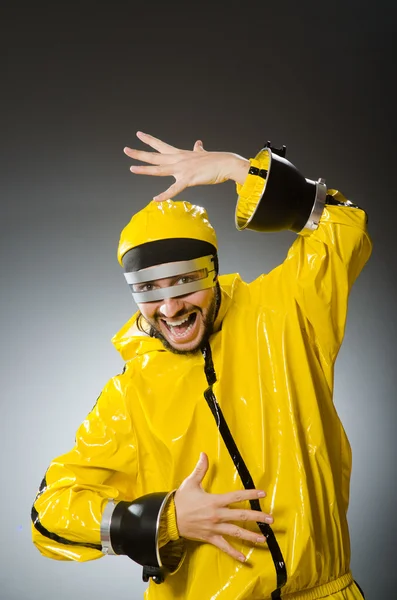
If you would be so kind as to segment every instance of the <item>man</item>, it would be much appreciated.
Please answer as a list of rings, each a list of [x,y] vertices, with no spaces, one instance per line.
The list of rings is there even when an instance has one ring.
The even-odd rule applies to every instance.
[[[52,462],[42,483],[32,511],[34,541],[42,553],[53,558],[83,561],[101,557],[103,553],[124,554],[143,565],[145,578],[152,577],[146,597],[153,599],[230,600],[277,598],[356,600],[362,597],[350,573],[349,537],[346,517],[351,466],[350,446],[332,402],[334,363],[343,338],[349,290],[371,253],[365,213],[334,190],[326,190],[325,181],[308,181],[270,145],[249,161],[232,153],[206,152],[198,140],[192,152],[178,149],[139,131],[138,137],[158,152],[124,149],[127,155],[153,166],[132,166],[133,173],[174,177],[176,182],[135,215],[120,236],[118,257],[139,310],[112,340],[127,363],[123,373],[110,381],[77,433],[75,449]],[[235,218],[238,228],[250,227],[265,231],[288,228],[299,233],[283,264],[247,285],[238,275],[218,275],[217,240],[204,209],[170,199],[188,186],[220,183],[229,179],[236,181],[239,197]]]

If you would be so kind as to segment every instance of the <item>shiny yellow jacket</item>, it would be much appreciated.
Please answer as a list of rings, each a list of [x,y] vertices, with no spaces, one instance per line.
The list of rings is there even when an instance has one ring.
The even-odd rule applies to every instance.
[[[317,231],[298,234],[283,264],[248,285],[237,274],[221,276],[222,302],[214,333],[210,340],[217,380],[213,390],[239,449],[258,488],[268,491],[260,505],[274,516],[273,529],[285,559],[288,576],[283,595],[311,589],[310,598],[319,598],[326,583],[349,579],[350,548],[346,514],[348,508],[351,449],[332,401],[334,363],[344,335],[349,290],[371,253],[371,243],[366,231],[366,216],[362,209],[327,205]],[[202,450],[209,456],[210,469],[203,483],[207,492],[222,493],[243,488],[202,392],[207,388],[202,355],[176,355],[165,350],[159,340],[131,333],[136,314],[113,339],[126,364],[124,372],[109,381],[95,406],[77,432],[75,449],[53,461],[33,507],[42,531],[33,528],[34,542],[43,554],[53,558],[83,561],[102,557],[100,549],[100,525],[102,510],[108,499],[129,500],[151,492],[173,490],[191,473]],[[161,585],[149,584],[147,599],[234,600],[269,598],[276,585],[275,569],[267,545],[254,546],[233,538],[230,542],[249,556],[243,565],[210,544],[186,541],[187,553],[181,568]],[[68,546],[58,540],[65,539],[76,543]]]

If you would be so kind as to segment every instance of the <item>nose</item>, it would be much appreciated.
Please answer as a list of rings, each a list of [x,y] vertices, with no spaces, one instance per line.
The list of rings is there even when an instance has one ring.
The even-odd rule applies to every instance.
[[[172,318],[184,309],[184,304],[182,299],[178,298],[171,298],[163,299],[160,306],[159,311],[164,317],[168,318]]]

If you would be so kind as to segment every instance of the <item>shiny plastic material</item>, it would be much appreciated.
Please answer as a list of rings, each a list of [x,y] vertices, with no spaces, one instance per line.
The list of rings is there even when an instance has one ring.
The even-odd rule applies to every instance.
[[[240,452],[258,488],[266,490],[268,496],[260,502],[263,510],[275,516],[272,527],[286,564],[288,579],[282,593],[303,600],[313,600],[329,593],[345,600],[361,598],[349,572],[350,550],[346,513],[348,505],[351,464],[350,446],[332,400],[334,362],[343,339],[349,290],[371,253],[371,243],[366,231],[366,215],[361,209],[339,206],[326,206],[317,231],[299,234],[282,265],[247,285],[237,274],[221,276],[222,302],[210,343],[216,377],[213,390]],[[42,553],[53,558],[84,561],[102,556],[101,552],[84,544],[99,543],[101,513],[108,498],[128,501],[148,493],[175,489],[192,471],[202,450],[208,454],[210,467],[203,484],[208,493],[223,493],[243,488],[240,479],[203,395],[207,385],[202,354],[176,355],[164,349],[160,341],[134,331],[135,315],[112,340],[127,363],[124,373],[112,378],[77,433],[75,449],[53,461],[46,475],[46,484],[34,503],[42,526],[62,537],[80,542],[82,546],[68,546],[52,540],[33,529],[34,541]],[[264,600],[276,588],[276,573],[267,544],[253,545],[233,537],[228,540],[249,557],[246,564],[238,562],[209,543],[186,542],[186,557],[178,571],[159,586],[149,583],[147,600]],[[255,523],[243,525],[260,532]]]
[[[121,232],[118,249],[118,260],[122,266],[122,258],[126,252],[137,246],[162,239],[183,238],[190,238],[205,241],[217,248],[217,240],[215,231],[210,223],[205,209],[187,202],[175,202],[171,200],[161,202],[152,201],[143,209],[134,215],[131,220]]]
[[[204,396],[212,413],[224,443],[235,466],[241,481],[245,489],[256,489],[256,486],[240,452],[225,419],[221,408],[212,389],[217,380],[212,358],[211,345],[207,342],[202,350],[205,363],[204,368],[208,385],[209,386],[204,392]],[[287,580],[287,574],[285,562],[275,536],[269,524],[260,522],[257,522],[258,527],[265,538],[272,557],[276,572],[276,582],[277,588],[271,594],[272,600],[278,599],[281,593],[281,589],[285,584]],[[260,503],[258,499],[249,500],[252,511],[261,511]]]

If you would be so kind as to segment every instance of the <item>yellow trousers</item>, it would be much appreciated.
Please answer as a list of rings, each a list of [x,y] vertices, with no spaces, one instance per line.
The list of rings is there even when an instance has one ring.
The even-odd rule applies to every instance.
[[[286,600],[318,600],[324,598],[331,600],[363,600],[363,596],[358,587],[354,581],[351,573],[348,573],[343,576],[335,580],[324,585],[313,588],[305,591],[284,595],[281,597]]]

